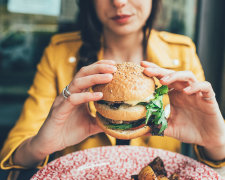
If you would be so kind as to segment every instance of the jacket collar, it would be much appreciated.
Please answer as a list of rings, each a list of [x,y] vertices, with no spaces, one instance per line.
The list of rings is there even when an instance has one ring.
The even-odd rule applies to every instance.
[[[174,64],[174,59],[173,59],[169,56],[170,54],[170,50],[168,44],[160,37],[160,33],[154,30],[152,30],[150,36],[148,43],[147,52],[147,61],[152,62],[160,66],[160,67],[172,69],[177,67],[180,65],[178,64]]]

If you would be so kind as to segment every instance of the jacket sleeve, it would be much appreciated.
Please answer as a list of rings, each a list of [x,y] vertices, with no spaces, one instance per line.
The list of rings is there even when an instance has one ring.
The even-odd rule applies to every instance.
[[[212,167],[216,168],[220,168],[225,166],[225,159],[218,161],[214,161],[207,158],[204,153],[203,147],[196,145],[194,145],[194,150],[197,157],[199,161],[200,161]]]
[[[1,169],[24,168],[13,164],[12,159],[12,155],[20,144],[27,139],[35,135],[36,135],[46,118],[53,102],[57,94],[54,69],[53,65],[49,62],[54,62],[53,58],[54,54],[52,48],[53,45],[49,45],[46,49],[42,58],[38,66],[37,67],[37,71],[34,79],[33,84],[28,92],[29,96],[25,103],[21,114],[16,124],[10,132],[5,142],[0,155],[0,165]],[[40,164],[39,168],[46,164],[48,160],[47,156],[45,160],[42,164]]]
[[[194,43],[192,43],[191,46],[191,53],[193,57],[192,59],[191,57],[191,71],[195,74],[196,78],[200,81],[204,81],[205,79],[203,70],[199,59],[196,53],[196,49]],[[195,144],[194,147],[194,149],[197,159],[202,162],[210,166],[215,168],[219,168],[225,166],[225,159],[220,161],[214,161],[207,159],[207,158],[204,154],[203,147],[199,146]]]

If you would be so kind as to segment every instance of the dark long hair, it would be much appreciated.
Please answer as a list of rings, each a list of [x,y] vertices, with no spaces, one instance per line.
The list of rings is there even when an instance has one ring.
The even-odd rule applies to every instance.
[[[93,63],[97,61],[97,54],[101,47],[101,43],[100,40],[102,32],[102,25],[97,16],[95,10],[93,0],[80,0],[79,3],[80,14],[79,15],[79,19],[81,34],[81,38],[83,43],[80,48],[79,53],[79,60],[77,68],[79,70],[81,67],[86,66]],[[160,1],[161,0],[152,0],[152,10],[150,15],[146,22],[145,26],[143,28],[144,36],[143,40],[144,54],[146,57],[146,52],[147,44],[153,24],[156,18]]]

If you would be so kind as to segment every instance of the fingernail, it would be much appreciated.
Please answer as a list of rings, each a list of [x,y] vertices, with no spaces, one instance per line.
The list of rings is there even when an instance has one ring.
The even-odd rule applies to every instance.
[[[103,93],[101,92],[95,92],[94,95],[98,97],[102,97],[103,95]]]
[[[169,77],[167,76],[165,77],[164,77],[160,80],[164,81],[164,82],[169,80]]]
[[[185,88],[184,87],[184,91],[188,91],[192,89],[191,88],[190,86]]]
[[[112,80],[113,78],[113,74],[109,73],[105,74],[103,74],[103,78],[106,80]]]
[[[113,78],[113,75],[111,74],[105,74],[108,76],[106,77]]]
[[[114,64],[115,64],[117,63],[113,60],[110,61]]]
[[[144,71],[147,71],[148,75],[150,75],[154,74],[154,69],[148,67],[147,69],[146,67]]]
[[[117,71],[117,67],[115,66],[113,66],[113,70],[116,71]]]
[[[150,67],[144,68],[148,71],[151,72],[152,68]]]

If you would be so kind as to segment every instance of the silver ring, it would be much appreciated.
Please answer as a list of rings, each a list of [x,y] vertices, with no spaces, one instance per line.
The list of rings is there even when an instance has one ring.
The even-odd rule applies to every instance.
[[[66,99],[72,94],[70,93],[68,87],[69,89],[69,85],[67,85],[63,90],[62,95],[63,93],[64,98]]]
[[[216,97],[214,96],[212,97],[204,97],[203,99],[207,101],[210,101],[214,99]]]

